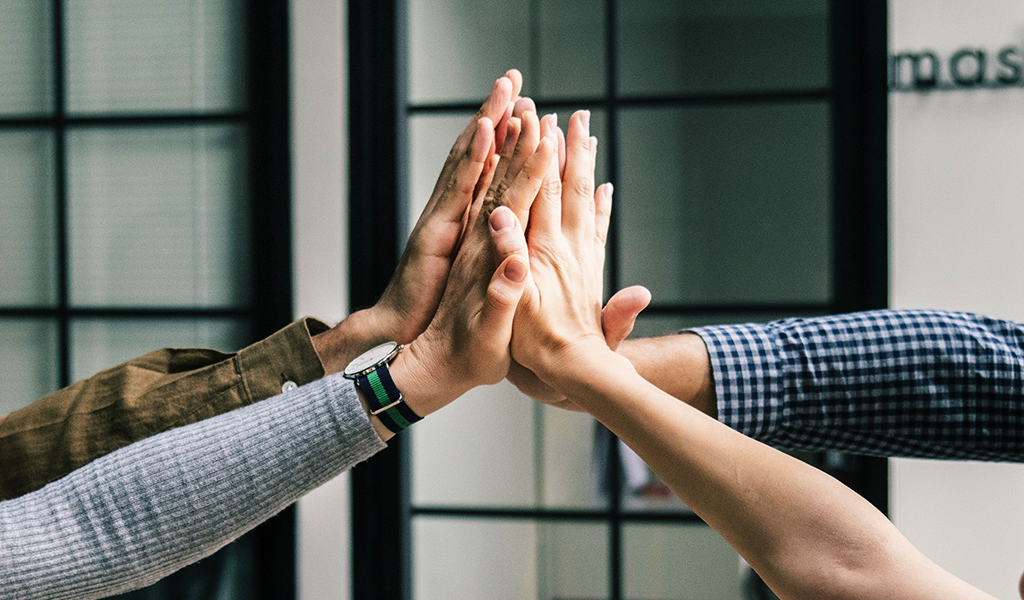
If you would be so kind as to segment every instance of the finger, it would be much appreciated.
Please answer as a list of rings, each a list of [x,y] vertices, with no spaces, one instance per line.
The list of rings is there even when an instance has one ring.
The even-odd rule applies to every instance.
[[[566,138],[564,132],[559,128],[557,129],[558,139],[559,169],[560,177],[564,177],[565,165],[566,167],[567,149]]]
[[[562,228],[567,231],[573,231],[589,242],[593,239],[595,223],[594,157],[590,145],[590,112],[585,110],[575,112],[569,120],[566,153],[566,164],[563,180],[563,194],[561,206]]]
[[[520,222],[509,208],[503,206],[495,209],[491,214],[489,218],[490,233],[497,257],[497,262],[501,262],[513,255],[517,255],[528,261],[528,254],[526,242]]]
[[[523,83],[523,76],[519,70],[514,68],[507,71],[504,76],[509,79],[512,85],[511,95],[512,99],[518,99],[522,89]]]
[[[491,91],[480,108],[463,131],[459,135],[451,149],[437,181],[427,208],[429,210],[433,202],[446,188],[461,158],[465,153],[475,135],[479,120],[485,117],[489,119],[494,123],[500,120],[512,95],[513,84],[507,77],[500,77],[494,84]]]
[[[488,190],[500,159],[499,155],[492,155],[487,162],[483,173],[480,178],[477,191],[475,192],[474,199],[469,211],[467,220],[463,227],[463,233],[472,230],[477,222],[478,216],[487,201],[487,190]]]
[[[537,112],[535,103],[532,99],[528,97],[520,98],[515,101],[513,112],[513,116],[522,118],[523,114],[528,111]]]
[[[507,125],[512,116],[512,114],[514,103],[510,101],[507,105],[504,114],[498,122],[495,128],[495,132],[494,145],[492,146],[491,153],[496,153],[499,149],[503,147],[507,133]]]
[[[543,184],[549,165],[555,159],[555,150],[554,145],[548,137],[540,142],[536,152],[527,161],[516,177],[501,196],[501,205],[510,208],[521,224],[526,228],[531,217],[531,208]]]
[[[490,233],[501,262],[490,280],[487,290],[487,298],[479,315],[477,337],[490,343],[507,347],[511,340],[512,324],[516,308],[525,287],[529,271],[527,247],[522,227],[511,211],[504,207],[499,207],[492,214],[490,220]]]
[[[462,221],[475,196],[475,191],[484,168],[493,139],[493,125],[489,118],[484,117],[478,121],[475,134],[465,156],[458,162],[454,176],[450,179],[445,193],[440,195],[432,212],[440,219]]]
[[[611,297],[602,311],[602,325],[607,344],[613,351],[632,332],[636,319],[640,312],[648,306],[651,300],[651,293],[644,286],[633,286],[619,291]]]
[[[540,186],[540,189],[530,209],[530,221],[531,241],[536,234],[551,237],[558,235],[561,230],[561,203],[562,187],[559,173],[557,155],[557,137],[544,137],[541,143],[549,152],[546,164],[547,168]]]
[[[526,111],[521,118],[521,131],[513,154],[508,164],[504,179],[507,187],[510,182],[516,178],[523,167],[536,150],[541,138],[541,126],[536,113],[532,111]]]
[[[595,235],[602,249],[606,245],[610,223],[613,193],[614,189],[612,183],[605,183],[598,188],[595,195]]]
[[[509,165],[511,161],[519,139],[521,135],[521,120],[517,117],[513,117],[509,120],[505,139],[501,149],[500,155],[501,159],[498,164],[496,171],[488,188],[488,194],[487,203],[497,205],[500,200],[500,195],[499,186],[506,181]]]

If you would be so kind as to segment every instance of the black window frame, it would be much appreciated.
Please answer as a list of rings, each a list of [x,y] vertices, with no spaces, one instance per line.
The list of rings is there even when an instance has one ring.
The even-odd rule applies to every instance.
[[[288,0],[254,0],[246,3],[247,101],[243,109],[224,112],[192,111],[181,112],[69,114],[66,108],[66,37],[64,0],[51,0],[52,112],[25,116],[0,116],[0,131],[39,131],[52,133],[56,249],[56,302],[46,305],[0,306],[0,318],[46,319],[57,324],[57,382],[60,388],[72,384],[70,323],[83,316],[117,319],[231,318],[247,323],[249,343],[266,337],[292,320],[291,190],[289,29]],[[162,307],[72,307],[69,297],[68,190],[67,136],[74,128],[176,127],[208,124],[244,125],[247,135],[250,224],[251,289],[249,306],[238,308]],[[295,510],[289,508],[247,534],[254,546],[253,571],[256,600],[295,600]],[[190,578],[190,569],[185,569],[167,579]],[[145,590],[124,595],[145,597]]]

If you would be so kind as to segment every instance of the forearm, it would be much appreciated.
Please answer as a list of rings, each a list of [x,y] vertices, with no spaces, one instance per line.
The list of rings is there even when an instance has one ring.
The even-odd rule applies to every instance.
[[[141,587],[215,551],[325,482],[383,448],[357,400],[351,382],[334,376],[242,409],[144,439],[101,458],[38,491],[0,504],[0,589],[17,598],[96,598]]]
[[[1024,431],[1014,425],[1024,419],[1024,325],[967,314],[930,311],[877,311],[808,319],[788,319],[771,323],[699,328],[695,330],[707,344],[712,363],[719,420],[745,434],[775,446],[813,450],[830,449],[877,455],[1012,461],[1024,461]]]
[[[286,380],[301,386],[322,377],[325,372],[309,338],[326,329],[326,325],[309,318],[298,321],[267,338],[232,355],[205,349],[163,349],[126,362],[55,393],[0,419],[0,454],[4,459],[4,468],[0,470],[0,501],[34,491],[103,455],[156,433],[209,418],[279,394]]]
[[[629,339],[622,342],[617,351],[629,360],[638,373],[645,379],[670,395],[683,401],[713,418],[717,418],[717,405],[711,365],[706,346],[700,336],[690,333],[662,337]]]
[[[782,598],[986,597],[935,566],[910,545],[883,515],[846,487],[820,471],[734,431],[660,391],[637,375],[624,360],[604,357],[584,368],[570,373],[559,387],[570,399],[585,408],[635,450],[695,512],[722,534]]]

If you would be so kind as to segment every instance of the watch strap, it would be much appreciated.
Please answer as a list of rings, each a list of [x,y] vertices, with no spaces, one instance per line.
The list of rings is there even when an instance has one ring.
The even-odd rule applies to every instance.
[[[371,415],[375,415],[390,431],[397,434],[422,418],[414,413],[404,401],[402,395],[395,385],[386,363],[355,379],[356,384],[362,392],[369,406]]]

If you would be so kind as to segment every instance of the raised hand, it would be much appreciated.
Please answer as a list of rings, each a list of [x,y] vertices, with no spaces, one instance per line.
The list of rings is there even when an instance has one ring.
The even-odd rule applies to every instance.
[[[483,207],[482,196],[470,221],[447,280],[447,284],[435,314],[424,332],[395,359],[391,372],[411,409],[422,416],[439,409],[474,386],[497,383],[507,374],[511,359],[509,350],[512,331],[512,321],[528,272],[528,260],[523,227],[508,207]],[[512,180],[503,187],[503,199],[510,205],[529,207],[539,190],[549,163],[557,160],[557,140],[544,139],[514,176],[506,169],[503,178]]]
[[[453,145],[426,207],[415,225],[395,273],[380,300],[371,310],[391,340],[408,343],[425,330],[438,305],[469,216],[469,209],[475,199],[488,187],[496,163],[492,159],[497,144],[504,142],[506,127],[522,85],[522,78],[518,71],[513,70],[497,80],[487,99]]]
[[[602,186],[595,194],[594,173],[597,141],[589,135],[589,111],[579,111],[570,118],[566,140],[566,162],[563,176],[557,157],[550,160],[540,193],[531,207],[528,240],[531,273],[516,311],[515,330],[512,340],[512,357],[551,386],[547,374],[554,370],[565,352],[574,352],[579,348],[596,345],[607,350],[602,317],[604,242],[607,232],[611,198],[610,186]]]

